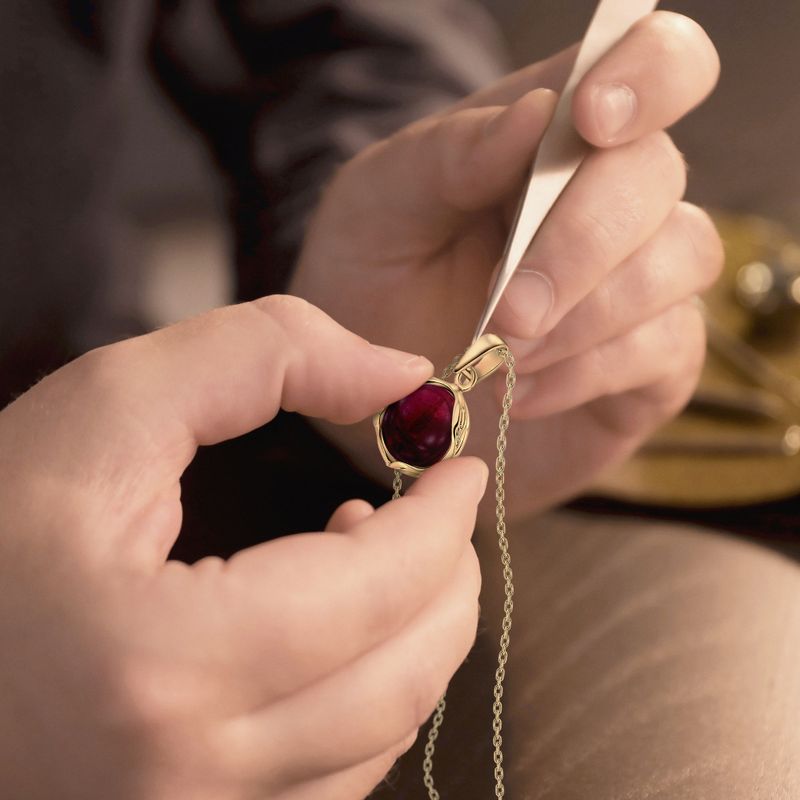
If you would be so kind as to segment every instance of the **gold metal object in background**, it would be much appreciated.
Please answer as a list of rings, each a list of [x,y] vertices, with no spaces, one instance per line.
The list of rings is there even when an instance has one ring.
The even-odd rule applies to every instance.
[[[760,217],[717,213],[713,214],[726,248],[726,264],[720,282],[704,295],[702,306],[708,334],[708,356],[696,395],[685,412],[659,432],[633,459],[600,480],[591,492],[638,503],[693,507],[725,506],[763,502],[800,493],[800,301],[794,297],[795,285],[800,285],[800,245],[784,227]]]

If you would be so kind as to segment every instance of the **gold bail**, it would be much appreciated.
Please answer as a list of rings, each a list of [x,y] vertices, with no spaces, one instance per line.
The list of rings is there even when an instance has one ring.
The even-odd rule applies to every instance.
[[[479,382],[489,376],[503,364],[508,347],[506,343],[500,337],[493,334],[484,334],[475,341],[464,353],[454,367],[454,382],[462,392],[468,392]]]

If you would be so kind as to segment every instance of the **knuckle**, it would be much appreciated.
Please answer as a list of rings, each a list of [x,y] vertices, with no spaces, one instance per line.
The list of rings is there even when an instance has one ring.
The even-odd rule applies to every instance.
[[[662,344],[662,349],[666,357],[663,362],[665,376],[670,377],[677,387],[683,387],[682,395],[693,388],[697,381],[705,359],[705,326],[701,313],[691,302],[685,302],[672,308],[662,316],[664,337]]]
[[[430,716],[444,692],[455,668],[453,664],[460,664],[474,645],[479,614],[477,598],[479,589],[478,570],[475,564],[476,557],[473,552],[465,554],[458,576],[454,579],[458,583],[446,614],[447,622],[443,629],[449,632],[440,638],[436,652],[425,649],[414,656],[414,669],[409,671],[402,694],[402,702],[410,716],[404,718],[400,730],[418,729]]]
[[[642,141],[644,149],[643,155],[648,168],[660,185],[668,186],[677,199],[682,197],[686,189],[687,173],[687,166],[683,155],[668,134],[663,131],[656,131],[646,136]]]
[[[482,583],[482,579],[480,561],[475,550],[473,545],[470,543],[465,550],[462,560],[465,578],[464,583],[465,606],[469,607],[470,603],[474,606],[480,594]]]
[[[485,113],[481,108],[461,111],[436,121],[428,130],[433,139],[433,152],[438,154],[437,162],[439,166],[438,183],[440,196],[444,203],[460,211],[474,210],[474,204],[467,199],[481,196],[485,175],[480,168],[480,150],[475,146],[480,127],[475,124],[476,119],[481,119]],[[420,137],[420,145],[425,145],[424,138]]]
[[[680,77],[673,79],[670,71],[671,86],[681,88],[691,96],[708,93],[718,78],[720,70],[720,58],[715,46],[702,26],[689,17],[682,14],[659,9],[636,23],[634,27],[644,39],[644,46],[651,61],[660,65],[662,70],[677,70]],[[687,72],[687,64],[695,68]]]
[[[167,690],[165,677],[159,668],[141,661],[129,659],[115,664],[109,684],[111,688],[109,694],[111,712],[109,719],[132,735],[149,737],[164,727],[170,719],[174,703]]]
[[[199,691],[196,676],[183,669],[147,662],[141,659],[130,658],[109,663],[109,672],[100,704],[101,712],[108,739],[116,741],[126,752],[135,754],[136,762],[132,767],[149,789],[148,797],[160,797],[162,788],[185,776],[194,779],[200,776],[221,786],[230,780],[234,764],[228,744],[219,736],[215,736],[204,722],[198,708]]]
[[[394,592],[386,592],[386,574],[372,574],[366,580],[362,579],[363,615],[359,622],[359,633],[369,640],[379,640],[387,630],[392,630],[412,615],[419,598],[403,596]],[[413,568],[401,563],[398,574],[399,580],[409,585],[416,585],[417,581],[413,575]]]
[[[450,676],[449,674],[444,681],[435,675],[433,670],[420,670],[405,690],[406,701],[409,717],[404,720],[400,727],[405,730],[422,727],[430,717],[446,689]]]
[[[564,281],[557,266],[564,261],[565,253],[572,254],[568,260],[585,273],[588,266],[595,274],[603,271],[615,259],[616,241],[620,234],[625,234],[631,222],[631,212],[626,208],[620,213],[617,203],[608,203],[601,209],[585,210],[581,213],[572,214],[559,219],[557,238],[546,242],[548,246],[540,264],[536,268],[547,276],[555,274],[560,276],[558,281],[550,280],[555,295],[554,306],[558,306],[569,290],[562,292]],[[576,268],[575,275],[582,274]]]
[[[91,425],[112,415],[118,424],[120,413],[133,414],[139,396],[131,376],[139,374],[143,351],[150,347],[149,337],[144,336],[91,350],[66,366],[62,374],[56,373],[50,386],[55,388],[54,399],[58,402],[64,415],[70,414],[75,420],[83,420]],[[91,405],[87,408],[87,398],[91,398]]]
[[[68,365],[67,370],[81,388],[92,392],[95,397],[105,398],[109,394],[114,395],[119,390],[137,349],[137,340],[128,340],[89,351]]]
[[[296,354],[296,340],[311,329],[315,321],[322,312],[310,302],[298,296],[277,294],[263,297],[249,302],[248,306],[258,312],[267,323],[267,335],[280,352],[292,353]]]
[[[266,316],[279,327],[284,328],[288,325],[297,325],[304,326],[309,322],[316,309],[310,302],[298,296],[283,294],[275,294],[252,300],[248,305]]]
[[[721,274],[724,264],[725,256],[723,244],[715,225],[709,214],[702,209],[692,204],[685,202],[680,202],[675,210],[680,224],[691,245],[694,254],[696,258],[697,276],[699,282],[698,291],[702,291],[710,287]]]
[[[641,19],[635,24],[636,28],[648,37],[648,49],[656,60],[664,57],[685,56],[687,44],[695,43],[699,39],[708,39],[706,33],[698,23],[686,15],[661,9],[654,12]]]
[[[481,584],[480,568],[478,558],[471,545],[462,559],[460,582],[459,602],[455,612],[457,617],[452,626],[454,641],[454,648],[458,649],[459,654],[462,659],[466,656],[474,644],[479,617],[479,600]]]

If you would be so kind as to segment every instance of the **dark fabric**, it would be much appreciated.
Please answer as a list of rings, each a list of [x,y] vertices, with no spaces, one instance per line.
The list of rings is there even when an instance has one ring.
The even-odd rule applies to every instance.
[[[377,136],[469,90],[492,72],[494,36],[480,15],[454,0],[352,0],[348,2],[166,2],[74,0],[4,0],[0,5],[0,92],[5,108],[0,120],[0,204],[4,217],[0,242],[0,404],[39,376],[88,347],[142,330],[125,299],[136,264],[121,257],[108,191],[116,144],[124,119],[129,61],[148,51],[156,72],[181,110],[210,142],[217,161],[229,179],[241,297],[282,288],[317,191],[338,162]],[[518,594],[506,701],[507,783],[511,797],[608,800],[681,797],[763,800],[800,794],[796,664],[800,629],[797,566],[755,548],[703,533],[552,515],[510,532]],[[184,479],[185,526],[173,554],[189,562],[209,552],[225,555],[280,533],[320,528],[336,503],[357,495],[379,504],[385,497],[295,415],[284,414],[266,429],[200,453]],[[454,681],[435,772],[444,797],[492,796],[489,720],[500,598],[494,533],[478,533],[480,556],[487,567],[479,643]],[[421,799],[421,740],[377,796]]]
[[[322,530],[334,509],[347,498],[360,497],[377,506],[389,500],[389,492],[361,475],[335,448],[326,441],[298,414],[281,412],[273,422],[253,433],[213,447],[201,448],[181,481],[184,506],[183,530],[170,556],[190,563],[206,555],[229,556],[241,549],[284,534]]]
[[[450,0],[417,0],[400,5],[391,0],[308,2],[232,2],[212,4],[199,0],[160,7],[149,48],[156,70],[180,108],[207,138],[217,162],[231,181],[231,218],[236,236],[237,294],[241,300],[285,290],[308,216],[324,183],[334,169],[365,146],[415,119],[441,108],[499,74],[501,60],[493,29],[475,7]],[[226,554],[279,534],[321,529],[336,506],[350,497],[362,497],[380,505],[387,493],[362,476],[300,417],[283,413],[266,428],[239,440],[201,453],[185,475],[186,523],[172,556],[191,561],[208,553]],[[204,23],[208,34],[201,45],[192,33]]]
[[[359,149],[412,120],[439,109],[498,75],[503,69],[499,39],[488,17],[468,0],[163,0],[52,0],[46,3],[8,0],[0,6],[0,94],[4,102],[0,140],[0,202],[4,217],[0,238],[0,407],[43,375],[91,347],[145,331],[135,307],[139,281],[136,248],[127,245],[118,202],[117,150],[126,130],[137,66],[147,61],[151,74],[206,143],[226,181],[234,241],[237,297],[244,299],[284,290],[302,238],[305,221],[330,173]],[[269,427],[234,442],[201,451],[184,480],[185,525],[174,554],[189,561],[210,553],[224,554],[281,533],[321,528],[332,510],[345,499],[359,495],[380,503],[386,494],[364,478],[299,417],[281,414]]]
[[[218,162],[233,181],[231,212],[237,239],[238,290],[243,300],[284,290],[302,236],[304,224],[321,188],[333,169],[371,142],[453,101],[500,74],[502,57],[494,29],[476,7],[454,0],[368,0],[226,2],[192,1],[161,5],[154,27],[150,53],[160,76],[178,104],[210,141]],[[205,25],[208,34],[198,42],[198,27]]]
[[[238,297],[246,299],[284,289],[302,236],[304,223],[320,189],[336,165],[368,143],[474,89],[501,71],[498,38],[488,18],[467,0],[416,0],[398,5],[390,0],[343,0],[244,2],[201,0],[51,0],[45,3],[6,0],[0,8],[0,94],[4,106],[0,126],[0,210],[3,215],[0,237],[0,405],[30,386],[38,377],[90,347],[142,332],[133,301],[137,288],[136,248],[127,246],[118,206],[116,154],[125,131],[137,65],[147,58],[158,82],[205,140],[228,181],[230,214],[235,238]]]

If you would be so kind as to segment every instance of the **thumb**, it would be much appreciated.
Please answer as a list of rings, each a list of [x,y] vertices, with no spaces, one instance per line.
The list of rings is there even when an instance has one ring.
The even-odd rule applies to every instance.
[[[504,202],[517,193],[534,157],[536,149],[553,113],[557,98],[556,93],[548,89],[535,89],[509,105],[468,108],[429,118],[411,126],[365,153],[362,183],[373,184],[368,196],[384,197],[386,185],[392,187],[392,203],[416,219],[426,219],[432,224],[457,223],[464,214]]]
[[[97,350],[57,371],[0,414],[0,498],[24,507],[31,524],[41,523],[58,508],[68,508],[89,542],[108,548],[108,535],[142,528],[141,520],[162,520],[159,542],[177,536],[180,523],[177,483],[199,445],[211,444],[246,433],[270,420],[281,408],[348,424],[367,416],[423,383],[433,371],[428,360],[369,344],[302,299],[276,295],[263,300],[217,310],[148,335]]]

